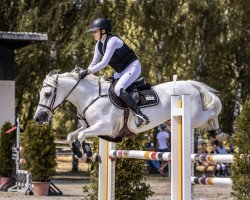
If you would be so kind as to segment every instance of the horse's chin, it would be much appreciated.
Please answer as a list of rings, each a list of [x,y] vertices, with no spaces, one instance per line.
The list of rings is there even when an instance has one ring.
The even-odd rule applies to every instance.
[[[41,126],[45,123],[43,122],[37,122],[36,121],[37,125]]]
[[[34,119],[37,124],[37,125],[41,126],[47,123],[48,124],[50,124],[52,116],[53,115],[48,114],[48,112],[44,111],[42,111],[38,113],[34,118]]]
[[[35,120],[36,124],[40,126],[42,126],[47,123],[49,122],[43,121],[39,121]]]

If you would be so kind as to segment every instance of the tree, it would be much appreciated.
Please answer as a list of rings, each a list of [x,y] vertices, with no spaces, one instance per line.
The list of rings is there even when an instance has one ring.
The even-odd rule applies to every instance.
[[[250,23],[247,16],[249,16],[250,12],[250,1],[243,0],[236,2],[232,0],[228,2],[228,20],[229,20],[228,24],[230,32],[229,43],[229,47],[233,64],[232,65],[234,71],[235,81],[233,90],[234,92],[234,103],[233,124],[232,128],[235,132],[235,121],[240,112],[240,108],[244,100],[249,94],[249,80],[250,82],[249,73],[249,58],[250,48],[249,44],[250,36],[249,38]]]
[[[243,106],[243,108],[241,114],[237,117],[236,126],[236,134],[233,139],[233,144],[234,144],[237,151],[236,152],[235,156],[236,158],[233,163],[231,168],[232,172],[233,188],[232,186],[233,191],[232,193],[235,198],[244,200],[246,199],[250,199],[250,187],[249,189],[250,181],[250,173],[249,175],[250,167],[250,163],[249,159],[250,151],[250,132],[249,134],[250,128],[249,122],[250,118],[250,100],[247,100]]]

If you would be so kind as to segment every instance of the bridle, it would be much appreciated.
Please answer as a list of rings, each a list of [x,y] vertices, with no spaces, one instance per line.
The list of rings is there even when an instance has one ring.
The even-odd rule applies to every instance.
[[[81,80],[80,78],[77,82],[67,95],[62,101],[60,104],[59,104],[54,108],[53,109],[56,98],[56,95],[58,83],[58,74],[56,78],[52,83],[49,81],[43,81],[47,84],[42,87],[42,88],[47,87],[52,87],[55,89],[54,92],[52,100],[49,106],[42,104],[39,103],[38,105],[41,107],[45,108],[52,114],[54,114],[54,110],[56,110],[64,101],[73,91],[77,86]],[[99,98],[103,97],[107,97],[109,96],[108,94],[102,95],[101,92],[102,88],[101,87],[101,83],[99,78],[98,80],[99,88],[98,92],[98,96],[89,103],[89,104],[84,110],[81,115],[77,110],[77,118],[84,121],[86,123],[87,127],[89,127],[89,123],[87,121],[85,117],[85,114],[88,108],[96,102]]]
[[[65,99],[67,99],[67,98],[73,91],[77,86],[81,80],[82,79],[79,79],[72,89],[70,91],[62,101],[62,102],[55,107],[54,106],[54,102],[55,104],[57,90],[58,82],[58,76],[59,76],[58,74],[56,78],[54,82],[53,80],[53,84],[48,81],[45,81],[46,85],[45,84],[42,88],[48,87],[52,87],[54,88],[54,92],[51,102],[49,106],[42,104],[39,103],[38,106],[45,108],[52,114],[54,114],[54,110],[55,110],[60,106],[61,106]]]

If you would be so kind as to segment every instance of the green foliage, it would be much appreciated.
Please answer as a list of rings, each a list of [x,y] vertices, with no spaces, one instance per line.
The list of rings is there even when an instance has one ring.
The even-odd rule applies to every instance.
[[[44,182],[49,181],[55,173],[56,161],[56,150],[54,141],[54,137],[52,129],[48,125],[44,126],[39,126],[33,121],[29,121],[26,127],[26,129],[22,138],[22,145],[24,149],[23,155],[26,161],[26,165],[27,169],[32,175],[32,181]]]
[[[232,165],[232,172],[233,188],[232,186],[233,191],[232,193],[237,199],[244,200],[250,199],[250,186],[249,188],[250,182],[250,156],[249,158],[250,152],[250,123],[249,125],[250,117],[250,100],[247,100],[243,106],[241,114],[238,116],[236,125],[237,129],[237,132],[233,139],[233,143],[237,149],[236,158]],[[240,154],[245,155],[241,158],[240,159]]]
[[[144,160],[128,159],[119,159],[116,161],[115,178],[115,199],[120,200],[131,200],[138,199],[142,200],[147,199],[154,194],[151,190],[150,185],[146,181],[146,177],[144,167]],[[97,200],[98,186],[98,164],[95,163],[92,167],[91,176],[91,183],[89,187],[84,187],[84,191],[89,193],[88,199],[93,200]],[[131,139],[124,139],[123,142],[116,145],[116,149],[126,149],[141,150],[145,148],[145,141],[142,134],[139,137],[133,140]],[[94,145],[98,149],[97,141],[96,139]]]
[[[147,199],[154,194],[151,190],[150,186],[146,181],[146,176],[144,168],[144,160],[128,159],[122,159],[116,161],[116,170],[115,168],[116,174],[115,180],[116,182],[115,189],[116,195],[115,199],[120,200],[131,200],[138,199],[142,200]],[[145,149],[145,140],[143,140],[143,135],[140,135],[139,137],[134,140],[130,139],[125,139],[123,142],[116,146],[117,149],[122,149],[127,150],[131,149],[136,150],[141,150]]]
[[[0,175],[4,177],[9,177],[11,176],[12,166],[12,148],[13,142],[12,137],[13,133],[9,134],[4,133],[12,127],[10,122],[6,122],[2,127],[1,129],[0,136]]]

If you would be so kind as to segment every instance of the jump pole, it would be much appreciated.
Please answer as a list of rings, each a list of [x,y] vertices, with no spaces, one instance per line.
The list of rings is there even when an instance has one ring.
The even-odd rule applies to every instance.
[[[190,95],[182,95],[180,101],[180,96],[175,96],[175,95],[171,97],[171,166],[171,200],[191,200],[191,147],[190,143],[191,137],[190,102]],[[114,144],[101,139],[100,138],[99,147],[99,152],[103,162],[99,164],[99,172],[98,195],[98,200],[115,200],[115,161],[114,157],[110,156],[110,152],[113,152],[114,148]],[[134,153],[134,158],[144,159],[143,157],[147,159],[153,159],[157,157],[154,152],[153,154],[143,152],[139,153],[135,151],[131,152],[130,150],[130,154],[133,155]],[[170,154],[165,154],[167,159],[169,159]],[[150,158],[149,155],[154,156]]]
[[[98,189],[98,200],[115,200],[115,160],[109,158],[109,152],[113,149],[115,149],[115,144],[102,139],[99,139],[99,153],[102,159],[102,161],[99,165],[99,170]]]
[[[191,129],[190,108],[190,95],[182,95],[180,100],[180,96],[173,95],[171,98],[171,200],[191,200],[191,140]]]
[[[160,152],[150,151],[130,150],[114,150],[114,149],[109,151],[109,158],[113,159],[128,158],[146,160],[152,160],[167,161],[171,161],[171,152]],[[232,163],[234,159],[234,156],[231,154],[222,155],[210,154],[191,154],[191,161],[192,163],[197,162],[208,162],[227,163]]]

